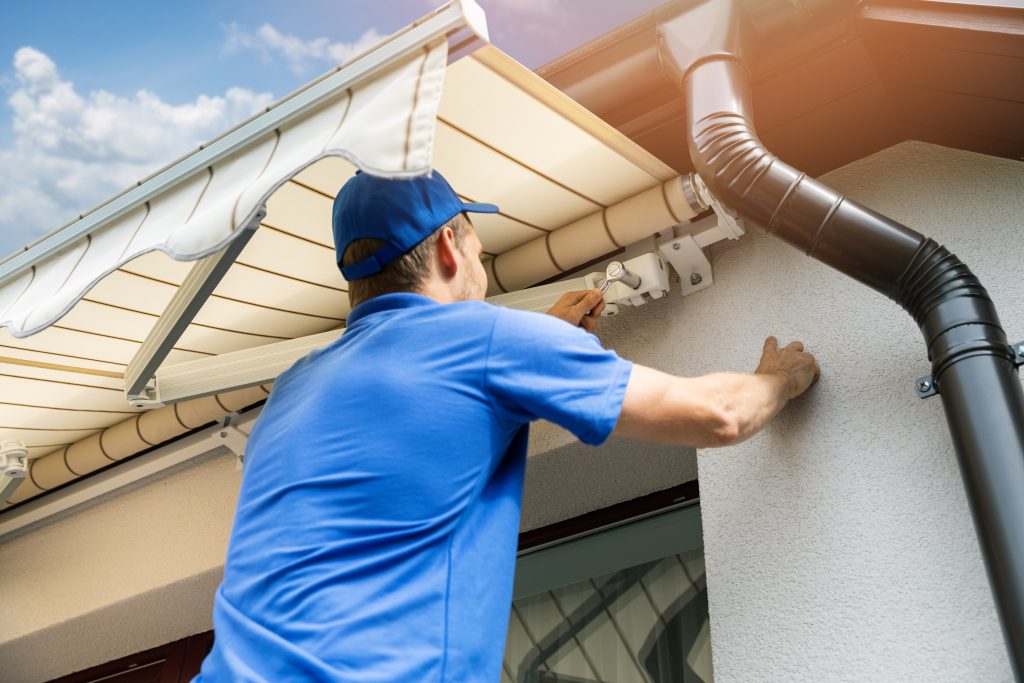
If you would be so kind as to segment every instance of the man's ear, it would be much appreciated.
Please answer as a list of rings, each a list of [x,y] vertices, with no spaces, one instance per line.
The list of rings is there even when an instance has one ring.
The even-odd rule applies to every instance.
[[[451,280],[457,275],[460,265],[458,257],[458,248],[455,242],[455,237],[452,228],[447,226],[442,228],[438,236],[435,249],[439,271],[439,274],[446,280]]]

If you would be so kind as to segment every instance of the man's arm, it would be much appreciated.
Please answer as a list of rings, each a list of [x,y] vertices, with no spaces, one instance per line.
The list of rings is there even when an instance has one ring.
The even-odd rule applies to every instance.
[[[675,377],[640,365],[634,365],[623,402],[622,411],[612,435],[673,444],[710,447],[732,445],[752,436],[780,411],[790,399],[800,395],[819,377],[820,369],[811,354],[803,351],[803,343],[796,341],[779,350],[775,337],[769,337],[765,343],[761,361],[754,374],[716,373],[694,378]]]

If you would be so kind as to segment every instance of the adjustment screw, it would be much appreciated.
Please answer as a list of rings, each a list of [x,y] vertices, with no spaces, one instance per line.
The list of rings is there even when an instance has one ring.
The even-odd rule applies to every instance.
[[[677,251],[681,249],[681,247],[680,243],[676,242],[675,241],[672,245],[672,249]]]
[[[928,392],[931,388],[931,382],[927,380],[922,380],[918,386],[920,392]]]
[[[692,273],[690,276],[690,281],[691,285],[699,285],[702,281],[702,276],[698,273]]]
[[[218,435],[222,438],[226,438],[228,434],[227,433],[226,431],[223,431]]]

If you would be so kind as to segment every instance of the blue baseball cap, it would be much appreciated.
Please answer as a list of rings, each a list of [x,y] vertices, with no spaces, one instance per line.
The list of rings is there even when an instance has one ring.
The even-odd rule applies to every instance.
[[[334,202],[332,219],[337,263],[345,279],[349,281],[369,277],[381,271],[385,266],[412,249],[452,218],[461,212],[496,213],[500,209],[492,204],[463,202],[439,172],[435,170],[429,175],[406,179],[389,179],[358,172],[343,185]],[[346,249],[354,240],[376,238],[388,242],[370,256],[347,266],[342,266],[342,259]]]

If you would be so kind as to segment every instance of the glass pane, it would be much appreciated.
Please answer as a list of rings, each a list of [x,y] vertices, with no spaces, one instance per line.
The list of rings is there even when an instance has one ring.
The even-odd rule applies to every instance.
[[[697,549],[515,600],[512,605],[502,681],[506,683],[711,683],[712,673],[703,549]]]

